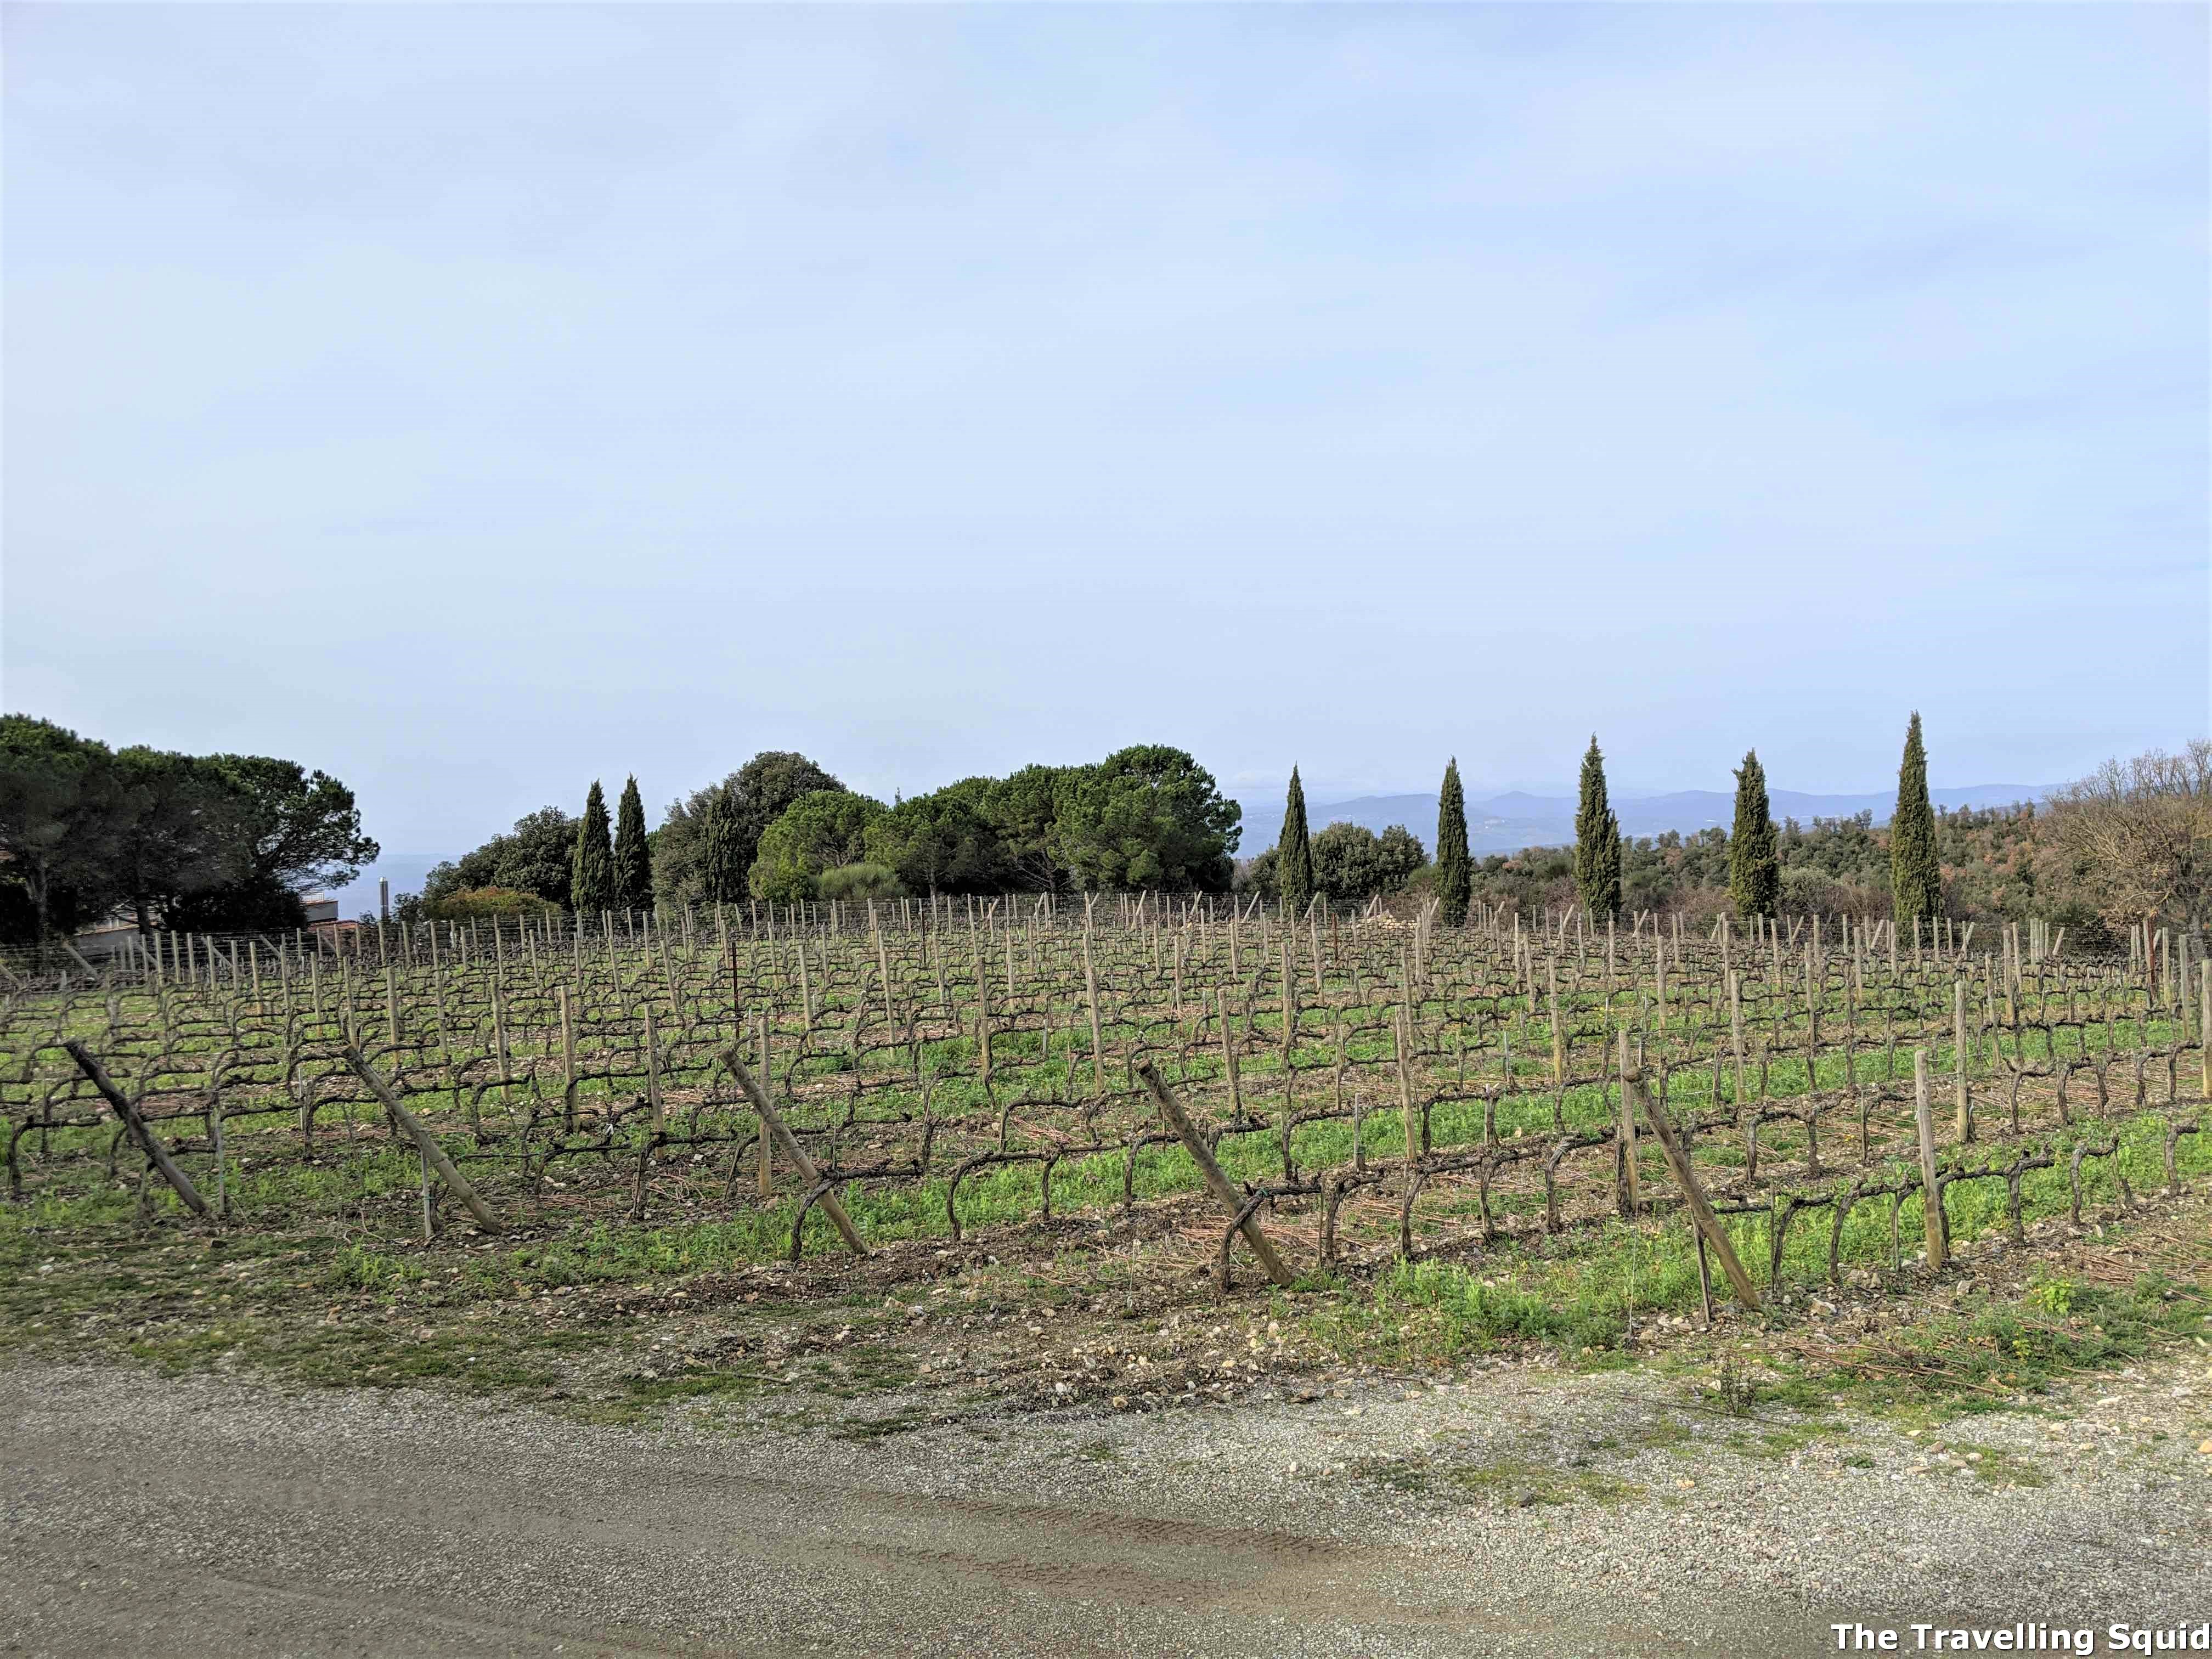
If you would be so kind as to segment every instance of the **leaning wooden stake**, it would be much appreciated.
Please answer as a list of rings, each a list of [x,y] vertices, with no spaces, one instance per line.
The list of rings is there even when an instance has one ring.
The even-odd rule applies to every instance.
[[[427,1127],[402,1104],[396,1091],[369,1067],[356,1048],[348,1048],[344,1055],[347,1063],[404,1132],[414,1140],[426,1162],[485,1232],[497,1233],[502,1231],[497,1217],[455,1166]]]
[[[1756,1311],[1761,1305],[1759,1295],[1695,1175],[1663,1109],[1645,1091],[1640,1070],[1632,1067],[1624,1071],[1623,1089],[1634,1099],[1658,1142],[1683,1195],[1697,1232],[1718,1258],[1736,1297],[1746,1308]]]
[[[1287,1288],[1293,1283],[1293,1275],[1275,1251],[1254,1216],[1246,1213],[1245,1200],[1226,1176],[1178,1101],[1149,1060],[1138,1066],[1138,1075],[1154,1097],[1164,1116],[1201,1170],[1209,1190],[1232,1218],[1242,1217],[1238,1228],[1274,1284]]]
[[[742,1059],[740,1042],[732,1042],[723,1054],[726,1061],[753,1109],[808,1190],[821,1184],[816,1167]],[[824,1191],[817,1200],[849,1249],[863,1258],[871,1254],[836,1197]]]
[[[129,1099],[115,1086],[98,1061],[77,1041],[70,1040],[63,1045],[82,1072],[116,1112],[155,1167],[188,1208],[204,1218],[210,1218],[209,1207],[188,1177],[175,1164],[163,1144]]]

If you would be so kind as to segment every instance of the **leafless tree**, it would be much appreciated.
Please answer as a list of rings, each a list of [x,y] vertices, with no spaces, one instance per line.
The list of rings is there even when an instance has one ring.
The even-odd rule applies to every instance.
[[[2197,738],[2176,755],[2154,750],[2125,761],[2114,759],[2050,796],[2050,850],[2062,878],[2076,883],[2099,914],[2115,925],[2161,918],[2201,929],[2212,910],[2212,741]]]

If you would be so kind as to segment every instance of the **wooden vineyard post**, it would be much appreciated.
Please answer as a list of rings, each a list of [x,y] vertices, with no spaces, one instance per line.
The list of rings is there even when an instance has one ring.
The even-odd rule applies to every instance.
[[[495,975],[490,981],[489,993],[494,1024],[495,1039],[501,1078],[501,1100],[503,1106],[510,1102],[509,1082],[512,1073],[509,1047],[506,1026],[501,976]]]
[[[1745,1058],[1740,977],[1733,969],[1727,972],[1732,1053],[1734,1066],[1734,1104],[1737,1112],[1741,1113],[1746,1096]]]
[[[1624,1096],[1633,1098],[1659,1144],[1683,1196],[1699,1239],[1718,1256],[1735,1297],[1747,1310],[1759,1310],[1759,1297],[1694,1173],[1688,1158],[1677,1140],[1670,1121],[1644,1091],[1640,1072],[1632,1067],[1625,1071]]]
[[[1229,1180],[1182,1107],[1149,1059],[1138,1066],[1138,1074],[1155,1099],[1162,1113],[1200,1168],[1211,1193],[1237,1222],[1238,1228],[1273,1283],[1286,1289],[1293,1284],[1293,1276],[1273,1249],[1236,1187]]]
[[[1627,1027],[1623,1024],[1619,1033],[1619,1065],[1623,1081],[1618,1127],[1619,1151],[1621,1173],[1620,1197],[1623,1214],[1632,1217],[1640,1212],[1639,1181],[1636,1158],[1636,1124],[1626,1079],[1637,1069],[1631,1061]]]
[[[1965,980],[1954,979],[1954,1019],[1955,1087],[1955,1138],[1963,1144],[1974,1139],[1967,1075],[1968,1054],[1966,1029]]]
[[[501,1230],[496,1216],[457,1169],[426,1126],[403,1105],[395,1091],[373,1072],[355,1047],[346,1049],[345,1061],[392,1115],[394,1121],[413,1139],[425,1161],[485,1231],[495,1233]]]
[[[757,1194],[763,1200],[772,1197],[774,1191],[773,1154],[771,1138],[764,1126],[759,1141],[757,1164]],[[761,1074],[766,1087],[772,1089],[774,1083],[769,1016],[764,1011],[759,1017],[758,1045]]]
[[[565,985],[556,988],[564,1054],[564,1133],[573,1133],[574,1127],[574,1102],[577,1077],[574,1029],[568,988]]]
[[[897,1023],[894,1009],[885,939],[875,915],[873,899],[869,901],[869,915],[884,1006],[886,1025],[895,1026]]]
[[[1556,957],[1547,957],[1548,994],[1554,1082],[1555,1089],[1563,1091],[1565,1081],[1565,1036],[1559,1003]]]
[[[2212,1103],[2212,978],[2200,972],[2200,1003],[2198,1031],[2200,1045],[2200,1093],[2208,1103]]]
[[[1091,935],[1086,915],[1086,925],[1083,940],[1083,953],[1091,1044],[1094,1094],[1102,1099],[1105,1091],[1103,1067],[1103,1053],[1097,984],[1091,947]]]
[[[741,1057],[741,1044],[732,1042],[724,1055],[732,1071],[768,1133],[773,1135],[783,1155],[810,1192],[822,1184],[817,1170]],[[849,1250],[863,1258],[871,1254],[835,1195],[824,1190],[817,1200]]]
[[[1217,989],[1215,994],[1218,1033],[1223,1050],[1225,1073],[1231,1087],[1232,1115],[1241,1121],[1243,1115],[1243,1103],[1241,1091],[1241,1076],[1237,1064],[1232,1029],[1231,1011],[1225,990]]]
[[[1394,1022],[1394,1046],[1396,1075],[1405,1139],[1406,1170],[1409,1182],[1418,1171],[1421,1150],[1418,1121],[1412,1094],[1410,1074],[1410,1016],[1402,1004]]]
[[[1942,1205],[1941,1183],[1936,1166],[1931,1101],[1927,1074],[1927,1054],[1924,1048],[1915,1048],[1914,1054],[1917,1129],[1924,1207],[1927,1258],[1931,1273],[1944,1267],[1948,1255],[1947,1225]]]
[[[203,1218],[212,1219],[208,1206],[188,1177],[173,1160],[166,1146],[129,1099],[116,1087],[100,1064],[76,1040],[68,1040],[62,1045],[76,1066],[120,1118],[159,1172],[190,1210]]]
[[[1281,955],[1283,972],[1280,1059],[1282,1085],[1282,1149],[1285,1181],[1296,1180],[1291,1143],[1295,1117],[1294,1038],[1297,1023],[1295,973],[1295,928],[1286,925],[1281,933]]]
[[[643,1010],[645,1062],[649,1117],[647,1130],[640,1144],[635,1194],[629,1217],[633,1222],[641,1222],[645,1217],[653,1153],[662,1139],[665,1128],[665,1114],[659,1083],[657,1038],[651,1003],[647,1000]]]
[[[975,972],[976,989],[977,1056],[980,1079],[988,1093],[992,1076],[992,1036],[988,989],[982,956],[978,952],[975,957]]]

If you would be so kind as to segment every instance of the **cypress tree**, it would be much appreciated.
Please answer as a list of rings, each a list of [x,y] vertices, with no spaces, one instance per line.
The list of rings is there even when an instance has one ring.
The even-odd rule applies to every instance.
[[[729,805],[720,793],[709,796],[705,810],[701,862],[702,896],[708,903],[735,903],[745,897],[747,872],[740,864],[738,826],[734,823]]]
[[[641,795],[633,774],[628,779],[617,808],[613,848],[613,862],[617,908],[650,911],[654,906],[650,853]]]
[[[1942,874],[1935,817],[1929,796],[1921,718],[1916,711],[1911,714],[1900,768],[1897,800],[1890,828],[1893,919],[1901,931],[1942,914]]]
[[[1462,787],[1454,757],[1449,762],[1442,784],[1436,842],[1438,877],[1439,919],[1447,926],[1464,925],[1470,900],[1470,860]]]
[[[1771,916],[1778,912],[1780,896],[1780,870],[1777,830],[1772,820],[1763,768],[1752,750],[1738,770],[1734,823],[1729,847],[1730,893],[1740,916]]]
[[[609,819],[600,784],[596,779],[590,787],[579,829],[571,871],[571,908],[579,917],[586,917],[614,908],[616,897],[614,863]]]
[[[1302,913],[1315,894],[1315,873],[1305,804],[1298,771],[1294,765],[1289,783],[1285,816],[1277,846],[1279,894],[1285,915]]]
[[[1617,914],[1621,907],[1621,845],[1617,817],[1610,809],[1601,752],[1594,734],[1583,762],[1578,807],[1576,817],[1577,841],[1574,856],[1574,874],[1581,902],[1592,918]]]

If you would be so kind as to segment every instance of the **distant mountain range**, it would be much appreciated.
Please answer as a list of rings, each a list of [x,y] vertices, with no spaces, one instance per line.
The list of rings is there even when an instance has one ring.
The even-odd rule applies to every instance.
[[[1574,840],[1575,795],[1540,795],[1517,791],[1467,803],[1470,850],[1479,854],[1516,851],[1528,847],[1568,845]],[[1710,826],[1729,827],[1734,820],[1734,793],[1692,790],[1640,798],[1616,798],[1613,804],[1626,836],[1652,836],[1671,830],[1688,834]],[[1408,828],[1432,856],[1439,797],[1431,794],[1374,795],[1309,805],[1308,819],[1314,832],[1341,820],[1378,832],[1395,823]],[[1893,792],[1879,794],[1818,794],[1778,789],[1769,793],[1774,820],[1848,817],[1871,811],[1877,823],[1886,823],[1894,804]],[[2043,799],[2051,786],[1996,784],[1930,791],[1932,801],[1941,808],[1990,807]],[[1251,857],[1273,846],[1279,836],[1283,807],[1280,794],[1265,798],[1239,797],[1244,813],[1240,856]]]

